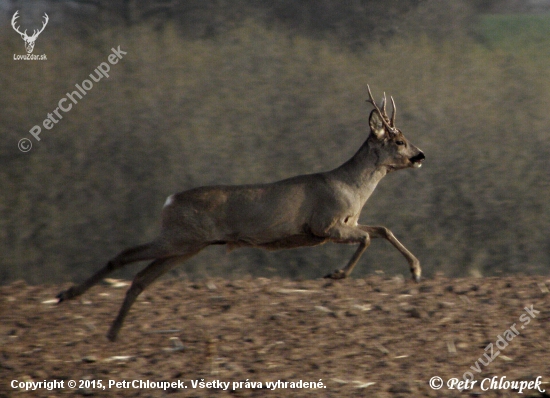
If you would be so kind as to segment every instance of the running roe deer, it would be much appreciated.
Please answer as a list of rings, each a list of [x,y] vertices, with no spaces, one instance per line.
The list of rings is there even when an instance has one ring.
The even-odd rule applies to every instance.
[[[358,244],[358,248],[346,266],[325,277],[339,280],[348,276],[370,243],[371,238],[384,238],[397,248],[407,260],[414,280],[419,281],[421,270],[419,260],[403,246],[386,227],[359,225],[358,221],[362,208],[381,179],[391,171],[412,167],[420,167],[425,158],[424,153],[408,142],[395,124],[396,107],[392,97],[392,117],[387,116],[385,94],[381,110],[376,104],[368,85],[369,101],[374,107],[369,116],[370,135],[354,156],[338,168],[327,172],[298,176],[272,183],[235,186],[210,186],[196,188],[169,196],[163,206],[161,234],[152,242],[127,249],[109,261],[107,265],[81,284],[62,292],[57,296],[59,302],[79,296],[110,273],[129,263],[151,259],[155,260],[137,274],[127,292],[122,306],[107,335],[110,341],[114,341],[132,305],[140,293],[155,280],[180,263],[190,258],[209,245],[227,244],[229,248],[242,247],[258,247],[270,250],[320,245],[327,242]]]

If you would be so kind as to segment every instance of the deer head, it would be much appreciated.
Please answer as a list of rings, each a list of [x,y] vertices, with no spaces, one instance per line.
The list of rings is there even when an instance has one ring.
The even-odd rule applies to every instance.
[[[26,31],[22,33],[16,25],[16,20],[19,16],[19,11],[16,11],[12,18],[11,24],[14,30],[19,33],[25,42],[25,47],[28,54],[32,53],[34,48],[35,42],[40,33],[43,31],[49,20],[48,16],[45,12],[43,25],[40,30],[34,30],[32,36],[27,36]]]
[[[369,96],[368,101],[376,108],[370,113],[369,122],[372,136],[380,148],[378,152],[380,166],[381,165],[385,166],[389,171],[411,167],[421,167],[425,156],[423,152],[408,141],[400,130],[395,126],[396,108],[394,99],[391,96],[392,108],[392,114],[389,118],[386,111],[386,105],[387,101],[385,93],[382,102],[382,110],[378,107],[373,97],[369,86],[367,85]]]

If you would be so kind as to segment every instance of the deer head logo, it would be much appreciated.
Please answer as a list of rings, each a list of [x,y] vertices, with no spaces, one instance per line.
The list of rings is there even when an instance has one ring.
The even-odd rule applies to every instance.
[[[45,12],[43,25],[40,30],[34,30],[32,36],[27,36],[26,31],[22,33],[16,25],[16,20],[19,16],[19,11],[16,11],[11,20],[11,24],[14,30],[19,33],[25,42],[25,47],[28,54],[32,53],[34,48],[35,42],[40,33],[43,31],[49,20],[48,16]]]

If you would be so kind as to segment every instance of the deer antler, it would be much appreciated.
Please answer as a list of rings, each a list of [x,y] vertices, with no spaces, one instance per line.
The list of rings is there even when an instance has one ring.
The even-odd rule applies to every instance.
[[[27,36],[26,33],[26,29],[24,33],[20,31],[16,25],[16,19],[20,16],[18,15],[19,11],[16,11],[12,18],[11,23],[12,26],[14,30],[22,36]]]
[[[35,36],[37,36],[43,31],[47,24],[49,20],[49,18],[47,14],[45,12],[43,17],[44,19],[44,20],[42,28],[36,33],[33,34],[33,38]]]
[[[44,20],[43,25],[41,29],[37,31],[36,28],[33,32],[33,35],[29,37],[26,33],[26,30],[22,33],[16,25],[16,19],[19,18],[19,14],[18,16],[19,11],[16,11],[12,18],[11,24],[14,30],[18,33],[25,39],[33,39],[37,37],[45,28],[49,20],[49,18],[47,14],[46,14],[42,17],[46,20]]]
[[[394,129],[395,128],[395,124],[396,108],[395,102],[392,96],[391,95],[392,107],[391,125]]]
[[[396,111],[395,104],[393,97],[391,97],[393,109],[391,119],[387,117],[386,108],[386,97],[384,92],[383,111],[378,107],[372,95],[369,85],[367,85],[369,95],[369,99],[366,101],[371,103],[380,115],[383,122],[390,132],[395,132],[395,124],[394,126],[395,119],[395,115]]]

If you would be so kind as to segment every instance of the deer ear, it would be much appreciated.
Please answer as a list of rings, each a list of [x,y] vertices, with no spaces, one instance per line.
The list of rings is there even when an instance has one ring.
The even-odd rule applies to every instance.
[[[384,139],[385,133],[385,129],[384,124],[379,113],[375,110],[373,110],[370,115],[369,119],[369,123],[372,134],[373,134],[380,140]]]

